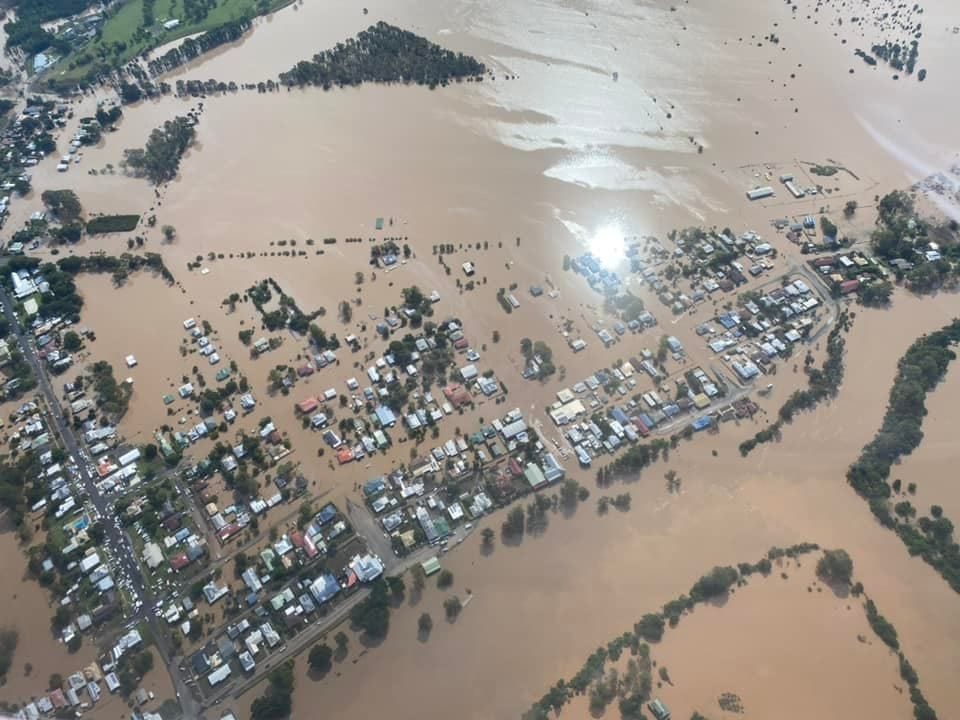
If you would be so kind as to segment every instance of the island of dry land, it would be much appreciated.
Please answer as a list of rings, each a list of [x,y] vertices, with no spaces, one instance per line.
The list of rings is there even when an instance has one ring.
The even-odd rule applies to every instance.
[[[332,712],[339,717],[656,718],[947,717],[960,702],[957,685],[960,496],[950,478],[960,269],[960,168],[951,120],[958,96],[946,70],[960,61],[957,8],[945,0],[904,8],[891,1],[754,3],[741,14],[701,1],[580,7],[562,3],[395,2],[383,8],[320,0],[11,0],[3,23],[6,53],[0,60],[0,441],[0,567],[8,578],[0,621],[0,711],[18,718],[101,717],[278,720]]]

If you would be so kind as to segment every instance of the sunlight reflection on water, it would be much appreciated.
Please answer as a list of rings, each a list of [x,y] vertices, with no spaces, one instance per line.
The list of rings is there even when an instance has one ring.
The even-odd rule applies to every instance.
[[[603,266],[608,269],[615,269],[626,257],[625,233],[619,222],[613,222],[601,226],[587,238],[587,249],[597,260]]]

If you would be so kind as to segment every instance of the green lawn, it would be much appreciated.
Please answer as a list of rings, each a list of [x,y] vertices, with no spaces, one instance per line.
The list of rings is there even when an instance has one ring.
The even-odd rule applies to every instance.
[[[59,72],[55,70],[51,77],[60,81],[76,81],[81,79],[99,63],[108,63],[115,66],[121,65],[144,51],[186,36],[206,31],[232,21],[256,14],[257,0],[219,0],[217,6],[210,10],[206,18],[198,23],[186,23],[182,13],[182,3],[178,0],[155,0],[154,9],[155,22],[146,36],[137,34],[143,22],[143,0],[127,0],[104,23],[101,37],[71,53],[58,64]],[[294,0],[269,0],[268,12],[274,11],[291,3]],[[170,31],[163,30],[163,23],[171,19],[180,19],[182,24]],[[120,51],[117,44],[127,46]]]

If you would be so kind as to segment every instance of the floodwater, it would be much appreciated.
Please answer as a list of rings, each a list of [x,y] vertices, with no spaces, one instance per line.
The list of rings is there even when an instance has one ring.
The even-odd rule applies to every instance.
[[[85,637],[83,644],[76,654],[70,654],[51,629],[50,623],[56,608],[49,595],[39,584],[27,577],[27,557],[7,514],[3,513],[0,517],[0,572],[6,581],[0,600],[3,611],[1,627],[19,632],[19,639],[10,669],[0,690],[0,700],[12,703],[22,702],[24,698],[34,696],[46,690],[51,673],[60,673],[65,677],[72,672],[87,665],[97,654],[90,637]]]
[[[682,620],[677,628],[667,630],[661,643],[651,644],[651,658],[655,663],[653,696],[661,699],[675,717],[688,718],[696,711],[708,717],[727,716],[717,705],[722,694],[736,694],[743,708],[737,716],[748,718],[870,717],[893,720],[913,714],[907,691],[899,675],[898,658],[872,633],[862,607],[863,599],[836,596],[831,589],[816,581],[815,555],[802,558],[799,568],[791,561],[777,567],[768,578],[753,577],[748,584],[716,603],[703,604]],[[563,717],[584,720],[591,717],[588,696],[580,696],[563,713]],[[658,672],[661,667],[667,670],[670,683],[661,682]],[[618,717],[615,703],[603,717]],[[856,672],[838,672],[838,668],[856,668]],[[617,666],[622,673],[626,664],[625,658]]]
[[[249,303],[229,313],[220,301],[270,276],[307,312],[326,307],[325,331],[371,337],[369,318],[400,302],[400,289],[413,283],[442,294],[437,314],[464,318],[470,340],[511,389],[506,408],[542,409],[562,381],[542,387],[520,381],[516,350],[522,337],[547,340],[559,352],[561,318],[570,317],[587,337],[598,298],[561,268],[561,256],[591,247],[617,261],[609,237],[663,235],[672,228],[701,223],[767,232],[771,218],[834,209],[855,198],[863,210],[840,230],[863,239],[873,198],[942,168],[956,156],[955,91],[949,75],[960,49],[949,27],[958,23],[948,0],[926,3],[922,56],[929,78],[893,81],[887,68],[870,69],[852,55],[852,48],[872,42],[851,25],[820,24],[810,1],[793,14],[787,5],[754,2],[746,13],[703,2],[686,4],[403,0],[365,16],[352,3],[307,1],[260,21],[252,35],[173,76],[243,82],[264,80],[382,18],[487,61],[496,78],[439,90],[399,87],[240,94],[204,99],[196,146],[184,158],[179,179],[159,191],[107,169],[165,120],[199,106],[200,101],[168,98],[127,109],[118,129],[62,176],[51,157],[34,170],[35,187],[73,187],[88,212],[157,213],[157,229],[141,228],[148,249],[162,252],[179,285],[139,275],[117,290],[106,277],[80,281],[88,303],[82,322],[98,332],[90,351],[134,379],[134,399],[121,430],[137,441],[165,422],[179,422],[183,407],[168,417],[160,399],[196,363],[209,381],[215,371],[179,351],[184,317],[206,318],[213,324],[225,363],[236,360],[262,405],[239,425],[249,429],[267,413],[287,435],[317,493],[351,494],[352,485],[407,459],[407,448],[338,470],[316,456],[320,438],[298,426],[290,404],[364,372],[343,349],[340,364],[298,384],[290,396],[262,397],[269,370],[278,363],[295,364],[306,348],[289,334],[279,350],[252,361],[236,334],[258,322]],[[515,717],[559,677],[569,677],[591,650],[680,592],[711,565],[759,558],[769,546],[809,540],[848,548],[863,579],[898,630],[934,707],[957,707],[955,653],[960,631],[953,591],[879,526],[844,481],[844,471],[879,424],[897,359],[920,332],[942,326],[957,309],[952,295],[921,302],[900,294],[890,312],[861,312],[850,336],[847,378],[839,399],[795,421],[778,444],[763,446],[744,461],[735,449],[757,426],[731,427],[683,447],[631,485],[633,510],[598,518],[592,500],[569,519],[554,517],[546,534],[482,558],[473,538],[444,561],[475,597],[455,625],[441,621],[443,596],[431,590],[421,603],[435,616],[434,634],[426,644],[416,640],[417,606],[396,612],[389,640],[325,681],[299,680],[296,707],[331,706],[343,717],[461,715],[468,718]],[[789,203],[783,197],[747,206],[743,191],[831,159],[857,175],[823,182],[831,193]],[[393,272],[369,276],[367,243],[344,244],[344,237],[407,237],[416,257]],[[629,337],[606,352],[558,353],[572,382],[602,365],[656,345],[656,337]],[[503,317],[494,290],[514,283],[524,292],[521,311]],[[125,252],[127,235],[87,240],[73,251]],[[453,284],[465,259],[478,263],[479,289],[461,293]],[[800,377],[783,372],[765,408],[774,411]],[[14,226],[40,206],[39,192],[13,206]],[[349,327],[335,319],[337,303],[362,297]],[[439,243],[455,244],[448,277],[431,251]],[[457,422],[464,431],[501,410],[483,406]],[[661,476],[669,466],[682,477],[682,493],[669,496]],[[525,289],[555,283],[560,298],[530,300]],[[689,322],[668,327],[689,347],[696,346]],[[175,225],[178,239],[163,245],[159,227]],[[778,242],[787,267],[801,258]],[[121,362],[129,352],[142,364],[128,372]],[[292,238],[306,257],[284,257]],[[376,217],[393,218],[394,224],[376,233]],[[932,504],[935,483],[920,481]],[[208,273],[185,268],[198,258]],[[489,250],[459,248],[487,241]],[[667,311],[653,307],[667,329]],[[245,715],[252,694],[237,703]]]
[[[957,399],[960,395],[960,374],[953,362],[944,381],[927,398],[927,413],[923,425],[924,437],[921,446],[892,469],[892,479],[901,478],[905,501],[909,500],[917,509],[918,515],[930,515],[930,505],[942,506],[945,515],[953,520],[960,517],[960,489],[951,478],[950,468],[957,456],[956,446],[950,428],[954,421]],[[907,490],[909,483],[917,483],[916,495],[911,497]]]
[[[893,311],[860,311],[849,337],[848,374],[839,398],[789,425],[781,442],[764,446],[744,461],[735,448],[754,428],[723,425],[720,435],[702,437],[681,447],[634,482],[600,491],[585,477],[593,497],[569,519],[554,516],[546,533],[514,547],[499,545],[490,557],[483,557],[476,535],[442,561],[456,576],[454,592],[473,591],[473,598],[454,625],[442,621],[444,594],[430,589],[420,605],[395,612],[388,640],[353,663],[354,654],[338,667],[341,674],[317,681],[301,677],[295,701],[302,708],[321,703],[338,707],[338,716],[357,719],[389,712],[405,717],[440,716],[453,705],[466,718],[516,717],[560,677],[571,677],[591,651],[627,628],[645,612],[688,590],[697,577],[714,565],[759,560],[770,546],[809,541],[847,549],[855,560],[855,572],[898,631],[905,651],[920,674],[923,691],[934,707],[951,708],[960,702],[953,678],[957,669],[954,647],[960,636],[953,591],[919,559],[909,557],[896,536],[880,527],[843,478],[847,466],[878,427],[887,398],[876,389],[890,387],[897,360],[916,334],[936,328],[952,318],[954,298],[919,300],[899,296]],[[632,510],[598,517],[593,502],[598,493],[614,494],[625,490],[632,492]],[[433,636],[424,644],[416,638],[416,617],[425,609],[435,618]],[[668,494],[662,474],[670,467],[677,472],[683,486],[680,495]],[[756,682],[743,680],[736,691],[744,697],[763,694]],[[838,673],[860,673],[831,656],[819,656]],[[236,702],[236,710],[246,713],[259,687]],[[370,684],[390,681],[391,693],[369,693]],[[864,677],[856,686],[868,689],[875,680]],[[858,619],[849,628],[850,637],[857,635]],[[499,516],[487,522],[498,529]]]

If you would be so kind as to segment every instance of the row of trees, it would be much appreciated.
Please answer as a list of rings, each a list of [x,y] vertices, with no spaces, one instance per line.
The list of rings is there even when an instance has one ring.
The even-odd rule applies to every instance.
[[[814,408],[823,400],[836,397],[844,378],[844,361],[845,339],[842,334],[847,332],[852,324],[852,316],[846,311],[842,311],[837,319],[837,323],[828,335],[826,347],[826,356],[822,366],[818,368],[812,364],[812,356],[808,355],[804,368],[808,381],[808,387],[794,391],[780,408],[777,420],[740,444],[739,451],[744,458],[758,445],[779,437],[783,424],[791,422],[798,412]]]
[[[863,448],[859,457],[848,469],[847,480],[860,496],[867,500],[874,514],[883,525],[896,531],[912,555],[919,555],[939,572],[955,591],[960,592],[960,549],[954,539],[954,525],[940,510],[931,512],[932,517],[922,517],[913,522],[911,512],[899,512],[900,522],[890,511],[891,486],[887,482],[892,466],[919,446],[923,437],[922,424],[926,411],[925,402],[927,393],[933,390],[945,375],[949,365],[956,357],[953,347],[960,339],[960,320],[954,320],[951,324],[914,342],[899,362],[885,415],[880,429],[872,441]]]
[[[4,628],[0,630],[0,678],[5,679],[7,674],[12,664],[13,657],[18,643],[19,637],[18,632],[14,629],[8,628]]]
[[[237,21],[230,22],[212,29],[196,38],[187,38],[179,46],[148,62],[148,70],[153,77],[166,73],[191,61],[203,54],[222,45],[237,41],[252,28],[251,19],[245,18]]]
[[[697,581],[688,593],[666,604],[661,611],[643,615],[630,631],[625,632],[591,654],[577,673],[568,680],[561,679],[523,715],[524,720],[547,720],[555,716],[575,696],[590,692],[591,709],[598,714],[619,694],[621,715],[626,718],[638,718],[652,691],[651,664],[647,642],[658,642],[662,637],[667,622],[674,627],[684,612],[690,610],[697,604],[722,596],[757,567],[766,567],[769,573],[771,559],[787,554],[795,556],[819,549],[816,544],[803,544],[784,549],[772,548],[765,557],[755,564],[743,563],[738,569],[731,567],[716,567]],[[623,683],[614,670],[607,670],[607,663],[617,661],[626,650],[632,655],[627,670],[628,682]],[[669,675],[661,672],[661,679],[669,682]]]

